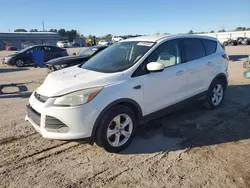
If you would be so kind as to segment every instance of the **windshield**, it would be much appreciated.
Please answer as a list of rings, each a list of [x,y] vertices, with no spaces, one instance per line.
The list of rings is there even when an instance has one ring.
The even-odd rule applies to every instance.
[[[98,48],[94,47],[91,47],[79,53],[79,55],[84,56],[92,56],[97,50],[98,52]]]
[[[83,63],[82,68],[95,71],[109,73],[118,72],[123,71],[129,68],[137,62],[154,44],[153,42],[128,41],[130,42],[124,42],[115,44],[109,47],[96,55],[84,64]]]

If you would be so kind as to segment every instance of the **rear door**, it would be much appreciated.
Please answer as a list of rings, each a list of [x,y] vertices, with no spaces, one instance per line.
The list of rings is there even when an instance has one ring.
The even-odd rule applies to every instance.
[[[45,46],[43,47],[44,49],[44,61],[46,62],[54,58],[56,58],[57,53],[54,49],[53,51],[54,48],[50,46]]]
[[[212,70],[213,64],[214,63],[210,56],[206,51],[204,43],[208,43],[207,42],[203,42],[203,39],[197,38],[186,38],[182,40],[185,48],[185,59],[187,66],[187,70],[188,74],[187,79],[188,79],[187,90],[187,97],[190,97],[200,93],[206,90],[207,90],[207,80],[209,80],[210,74]]]

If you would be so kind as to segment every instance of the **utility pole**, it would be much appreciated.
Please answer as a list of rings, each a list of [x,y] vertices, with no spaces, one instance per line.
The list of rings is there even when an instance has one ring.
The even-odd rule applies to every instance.
[[[44,21],[42,21],[42,23],[43,33],[45,31],[44,26]]]

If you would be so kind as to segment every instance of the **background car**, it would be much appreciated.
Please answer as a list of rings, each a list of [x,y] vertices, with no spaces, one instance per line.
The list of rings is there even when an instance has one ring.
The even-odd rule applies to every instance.
[[[57,44],[57,46],[61,48],[65,48],[69,47],[69,46],[68,42],[64,41],[58,41]]]
[[[95,55],[106,48],[106,46],[92,46],[94,47],[89,47],[89,48],[81,52],[77,55],[70,56],[57,58],[51,60],[46,63],[46,66],[48,70],[48,72],[50,72],[62,69],[68,67],[80,64],[85,62],[93,56]]]
[[[249,45],[250,43],[250,38],[244,37],[238,37],[237,40],[237,44],[240,45]]]
[[[34,63],[32,53],[33,51],[38,50],[44,51],[44,61],[46,62],[52,59],[59,57],[68,56],[68,54],[66,50],[58,47],[42,45],[36,45],[24,49],[13,54],[7,56],[3,58],[3,62],[4,64],[13,65],[20,67],[27,65],[34,65]]]
[[[98,42],[98,46],[99,45],[107,46],[112,44],[112,41],[106,40],[101,40]]]
[[[10,51],[14,51],[18,49],[14,46],[12,45],[11,45],[6,45],[5,48],[5,50]]]
[[[223,42],[223,45],[226,46],[236,46],[238,44],[237,41],[238,40],[229,39],[228,40]]]
[[[123,38],[118,36],[113,36],[112,39],[113,42],[119,42],[119,41],[123,40]]]
[[[21,45],[21,49],[24,49],[31,46],[36,45],[34,43],[30,42],[22,42]]]

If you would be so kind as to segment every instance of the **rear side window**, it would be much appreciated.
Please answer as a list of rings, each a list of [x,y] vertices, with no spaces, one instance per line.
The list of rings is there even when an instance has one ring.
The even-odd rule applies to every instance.
[[[206,56],[205,50],[201,40],[199,39],[189,38],[191,39],[184,39],[184,44],[186,52],[186,60],[189,61],[195,60],[203,57]]]
[[[50,52],[52,51],[52,48],[47,46],[44,46],[45,51]]]
[[[206,55],[210,55],[216,52],[217,46],[217,42],[212,40],[202,39],[202,41],[204,45],[206,51]]]

